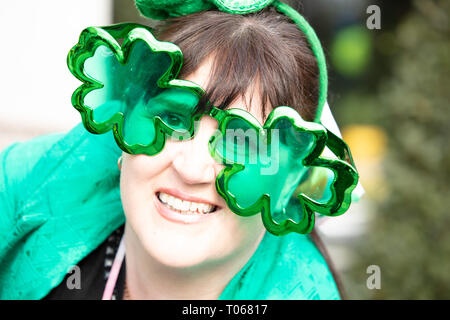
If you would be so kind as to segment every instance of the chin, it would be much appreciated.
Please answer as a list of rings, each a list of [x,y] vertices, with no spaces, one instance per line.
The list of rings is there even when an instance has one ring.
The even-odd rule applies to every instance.
[[[156,261],[162,265],[173,268],[191,268],[204,266],[224,259],[232,253],[233,249],[229,244],[219,243],[218,239],[211,239],[211,234],[202,234],[195,236],[190,233],[184,233],[177,230],[169,230],[166,228],[156,232],[152,233],[152,235],[144,239],[143,244],[146,252]],[[219,233],[215,232],[216,236]]]

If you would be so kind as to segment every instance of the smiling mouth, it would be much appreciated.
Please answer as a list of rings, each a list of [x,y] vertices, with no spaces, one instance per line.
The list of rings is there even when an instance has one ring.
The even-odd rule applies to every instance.
[[[190,215],[205,215],[210,214],[217,211],[218,207],[212,204],[184,200],[164,192],[157,192],[156,195],[158,199],[162,204],[168,208],[181,214]]]

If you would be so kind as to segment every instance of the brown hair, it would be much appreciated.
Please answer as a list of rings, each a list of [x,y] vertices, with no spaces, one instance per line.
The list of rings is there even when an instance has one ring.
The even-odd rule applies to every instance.
[[[285,16],[277,13],[274,9],[267,9],[257,13],[245,15],[233,15],[217,11],[205,11],[169,20],[156,31],[159,40],[172,42],[178,45],[183,53],[183,65],[179,78],[183,78],[195,71],[206,58],[212,56],[214,61],[210,76],[211,81],[207,89],[205,99],[216,105],[226,106],[239,97],[243,98],[253,83],[257,83],[262,94],[263,107],[263,118],[269,109],[278,106],[289,106],[295,108],[305,120],[313,120],[318,102],[318,69],[315,57],[309,48],[304,34]]]
[[[214,10],[201,12],[170,19],[155,29],[158,40],[171,42],[178,45],[183,53],[183,65],[178,78],[183,78],[194,72],[206,58],[213,57],[213,63],[209,82],[204,99],[219,107],[225,107],[239,97],[244,98],[254,83],[258,84],[263,104],[262,109],[263,119],[275,106],[289,106],[297,110],[304,120],[313,121],[318,103],[319,84],[317,63],[305,36],[290,19],[271,8],[256,13],[244,15],[233,15]],[[323,244],[315,230],[312,231],[310,237],[324,257],[335,280],[342,299],[344,293],[340,282]]]

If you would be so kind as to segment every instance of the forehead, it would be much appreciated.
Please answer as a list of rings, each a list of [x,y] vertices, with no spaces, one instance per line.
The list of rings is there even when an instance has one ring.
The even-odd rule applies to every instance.
[[[259,87],[255,81],[252,86],[249,87],[244,97],[239,96],[232,102],[226,106],[226,109],[237,108],[245,110],[249,112],[262,124],[264,123],[262,108],[262,101]],[[213,65],[214,59],[210,56],[205,58],[196,70],[183,78],[193,82],[205,89],[208,88],[211,78],[211,72]]]

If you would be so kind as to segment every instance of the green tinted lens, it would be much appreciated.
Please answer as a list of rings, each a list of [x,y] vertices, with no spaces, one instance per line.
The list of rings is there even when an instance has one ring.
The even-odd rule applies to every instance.
[[[167,89],[155,97],[146,102],[146,108],[147,112],[160,118],[164,124],[174,130],[182,132],[187,131],[193,126],[194,118],[199,100],[198,96],[187,90],[178,88],[170,88],[172,89]]]
[[[197,96],[191,92],[180,88],[170,88],[165,90],[153,97],[143,97],[135,106],[128,108],[125,114],[124,137],[126,142],[130,144],[148,144],[153,141],[155,134],[155,122],[160,121],[167,127],[174,131],[170,133],[169,137],[176,139],[187,139],[191,137],[190,132],[193,128],[196,109],[199,100]]]
[[[308,170],[308,174],[306,174],[300,183],[295,193],[298,194],[303,194],[308,197],[320,203],[325,203],[329,201],[332,197],[331,190],[332,190],[331,185],[335,178],[335,174],[331,169],[320,167],[313,167]]]
[[[242,206],[249,206],[257,201],[262,194],[267,194],[270,198],[270,209],[275,222],[280,223],[286,219],[290,219],[297,223],[302,220],[302,214],[301,209],[292,210],[292,206],[298,206],[298,201],[294,193],[299,183],[307,170],[303,165],[302,161],[310,151],[310,147],[313,141],[313,136],[308,133],[295,131],[291,124],[288,120],[282,119],[276,123],[274,127],[267,131],[267,141],[259,138],[258,151],[256,157],[249,155],[249,158],[257,158],[256,162],[245,163],[245,169],[241,172],[235,175],[229,182],[229,191],[239,199]]]
[[[235,163],[246,164],[257,161],[258,149],[258,131],[256,130],[244,119],[237,117],[227,121],[225,132],[225,135],[218,139],[215,148],[216,148],[216,152],[224,162],[230,164]]]
[[[174,135],[179,139],[190,138],[193,127],[194,117],[199,100],[199,96],[193,92],[184,88],[162,88],[157,85],[158,80],[170,66],[171,62],[170,56],[165,53],[153,53],[144,41],[134,41],[129,57],[125,64],[120,64],[110,49],[105,46],[99,46],[93,57],[86,60],[85,65],[86,73],[95,79],[102,79],[103,88],[89,92],[85,98],[85,104],[94,110],[94,118],[99,122],[106,121],[119,111],[124,114],[123,135],[125,143],[129,145],[148,145],[154,142],[157,132],[156,121],[161,121],[163,125],[159,130],[171,134],[175,131]]]
[[[124,108],[122,99],[123,89],[123,83],[116,80],[122,78],[120,75],[124,72],[124,67],[119,63],[111,50],[103,45],[97,48],[93,57],[87,59],[84,64],[84,69],[87,75],[93,79],[101,79],[103,86],[102,88],[91,91],[84,97],[84,105],[93,110],[94,118],[97,123],[102,123],[110,119],[116,112],[120,111]]]
[[[224,120],[226,124],[221,130],[226,134],[216,137],[213,153],[227,166],[239,165],[243,169],[232,175],[227,182],[228,194],[236,199],[238,207],[247,208],[255,204],[262,195],[268,195],[270,199],[270,209],[275,222],[280,223],[285,220],[289,219],[297,223],[301,221],[303,216],[299,201],[296,197],[296,190],[308,170],[303,164],[303,159],[309,154],[314,143],[314,135],[308,132],[296,130],[290,121],[285,118],[280,118],[268,129],[256,128],[254,124],[240,116],[232,115]]]

